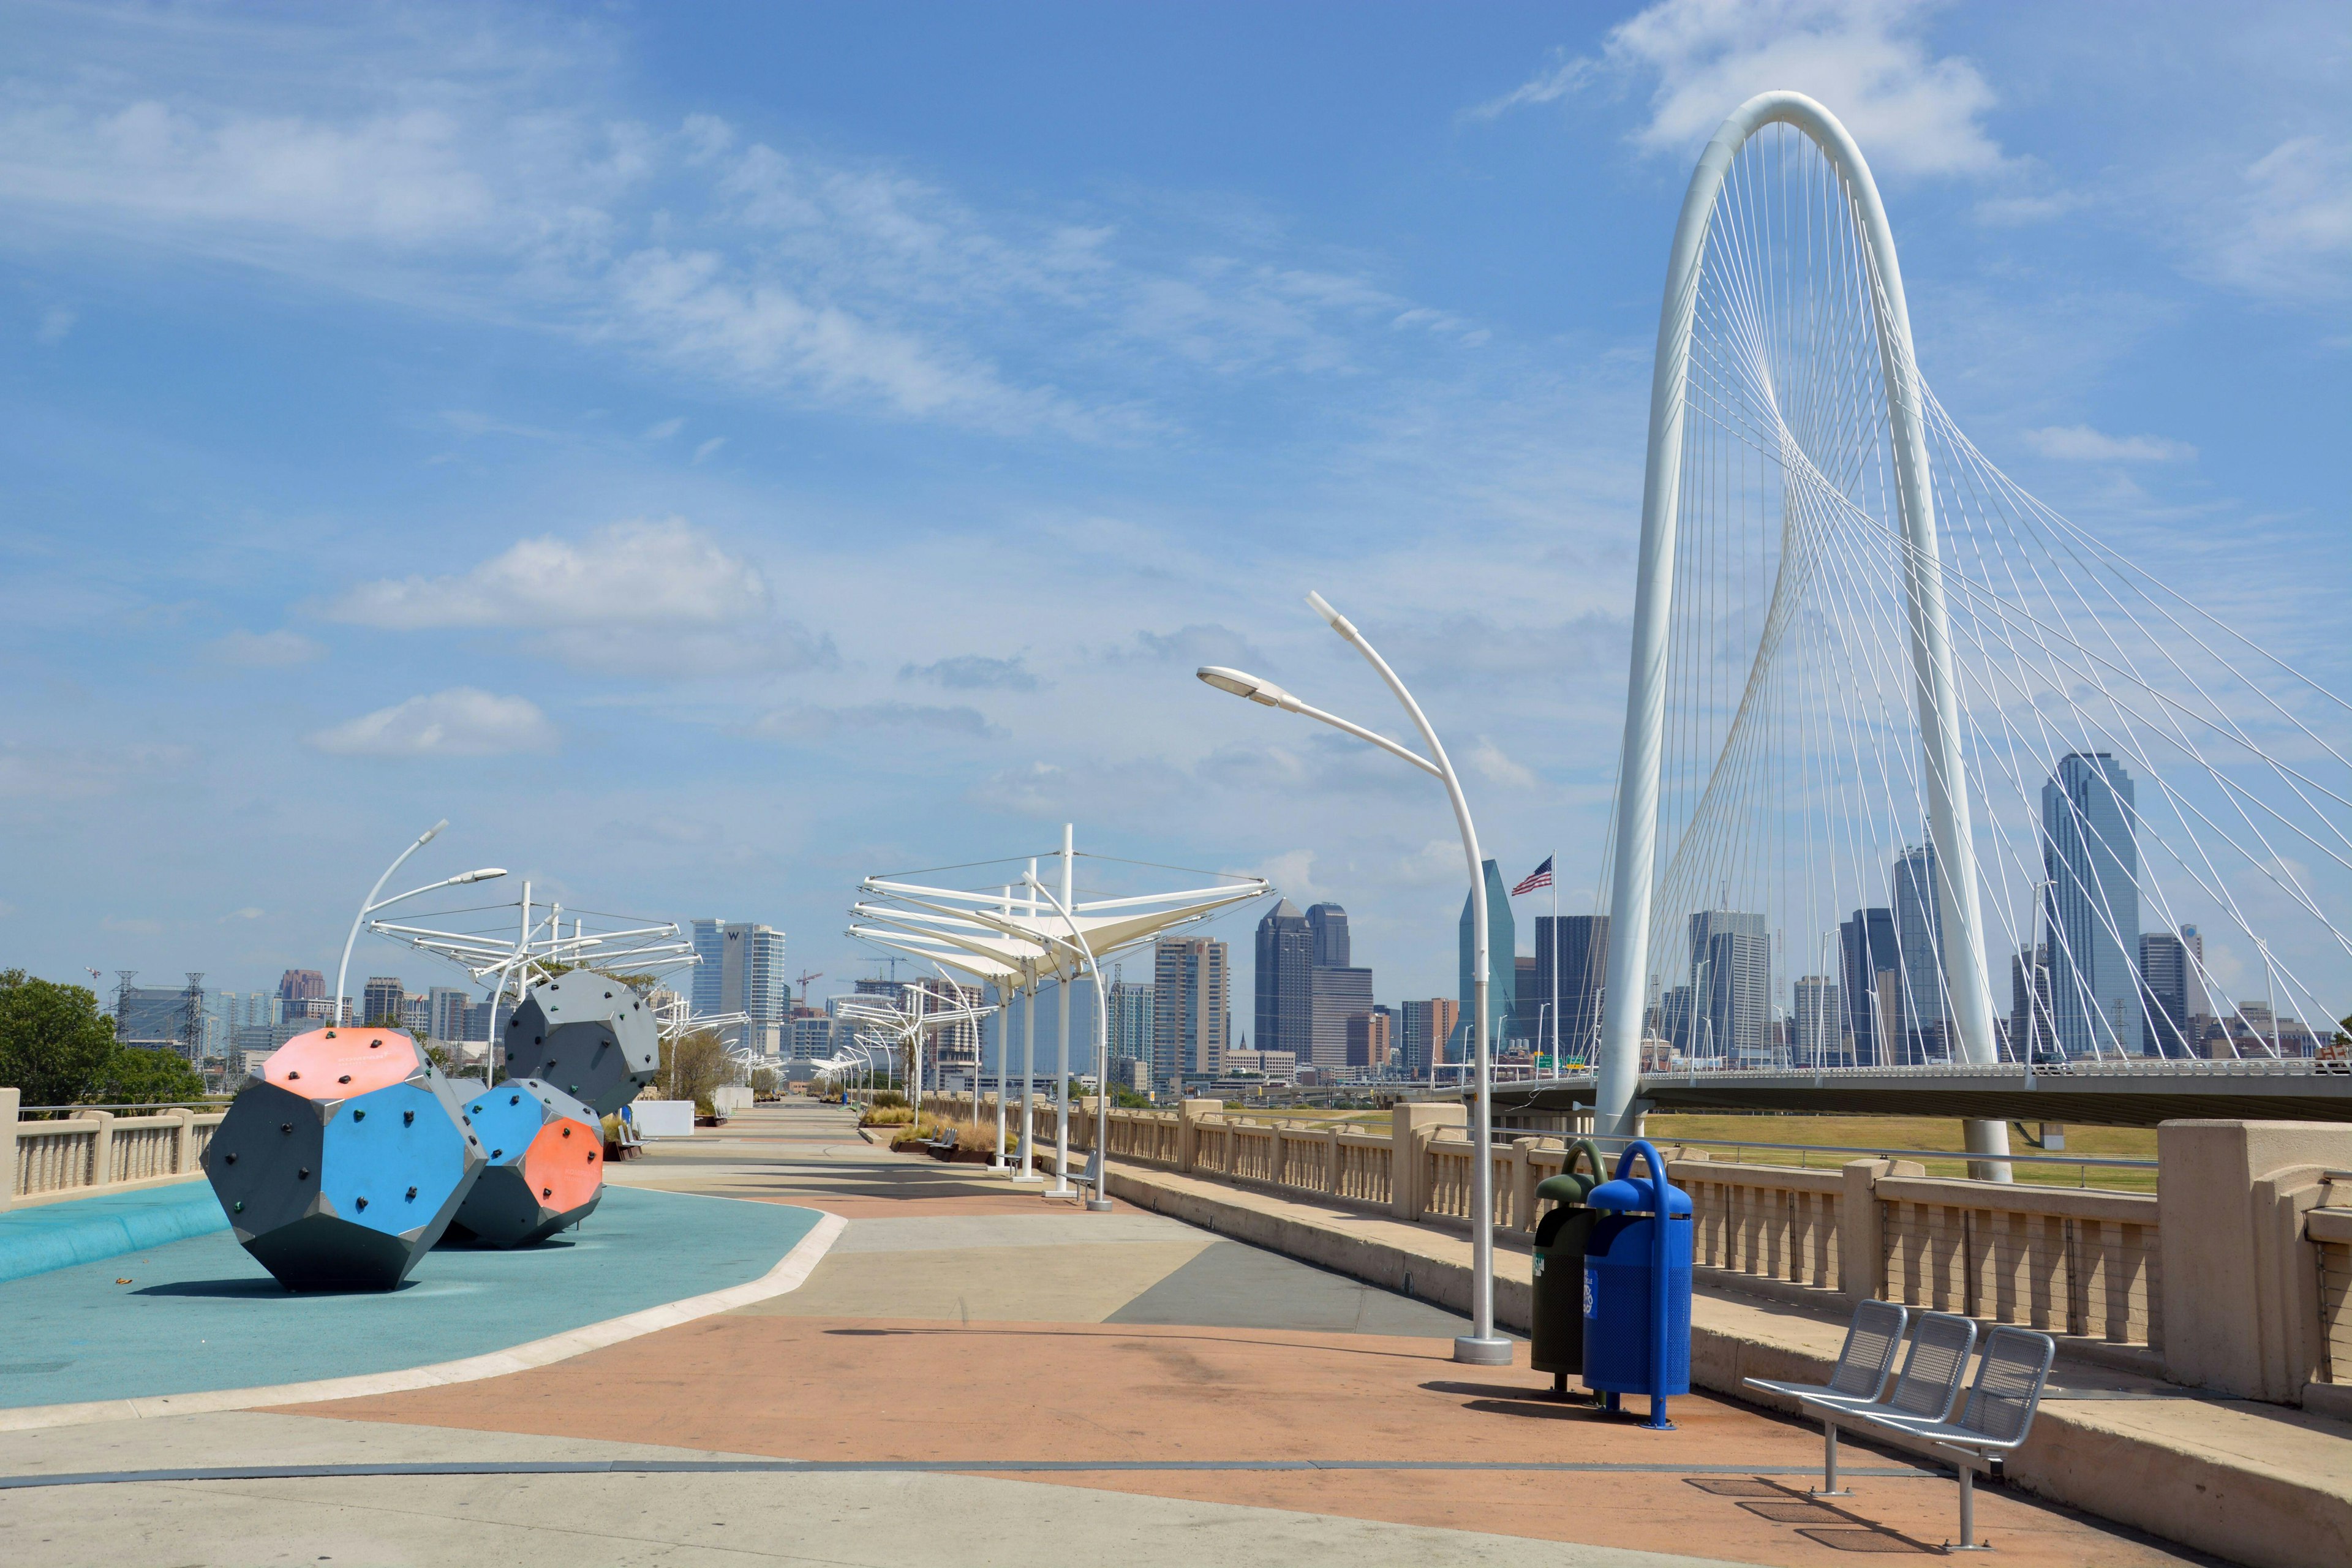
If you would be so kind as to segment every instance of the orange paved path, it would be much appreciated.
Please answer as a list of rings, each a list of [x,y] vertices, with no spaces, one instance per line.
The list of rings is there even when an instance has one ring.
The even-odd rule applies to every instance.
[[[809,1107],[793,1110],[801,1132],[698,1142],[615,1171],[620,1180],[806,1204],[852,1219],[851,1232],[797,1294],[526,1373],[454,1387],[286,1409],[286,1415],[823,1460],[990,1461],[1509,1460],[1634,1462],[1665,1467],[1643,1474],[1428,1471],[1093,1471],[1018,1475],[1024,1481],[1773,1564],[1828,1564],[1857,1554],[1923,1555],[1952,1534],[1956,1489],[1947,1472],[1853,1477],[1855,1496],[1832,1505],[1807,1499],[1822,1451],[1817,1431],[1708,1395],[1675,1400],[1676,1432],[1662,1434],[1545,1396],[1547,1380],[1527,1370],[1457,1368],[1433,1310],[1389,1298],[1352,1306],[1359,1321],[1396,1310],[1431,1318],[1416,1335],[1269,1328],[1291,1289],[1332,1311],[1335,1293],[1365,1289],[1226,1242],[1130,1212],[1118,1230],[972,1169],[895,1155],[852,1142]],[[1979,1490],[1979,1527],[2008,1563],[2095,1568],[2202,1561],[1996,1489]],[[1161,1321],[1056,1321],[1056,1298],[1021,1282],[1047,1278],[1050,1265],[1134,1279]],[[970,1277],[961,1321],[894,1316],[916,1289],[938,1289],[941,1269]],[[1850,1469],[1907,1464],[1848,1445]]]

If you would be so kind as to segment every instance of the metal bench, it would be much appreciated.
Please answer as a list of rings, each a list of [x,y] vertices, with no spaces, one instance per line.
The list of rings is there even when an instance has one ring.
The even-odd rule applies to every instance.
[[[1838,1423],[1843,1419],[1887,1415],[1916,1421],[1940,1422],[1948,1417],[1965,1378],[1978,1328],[1971,1319],[1952,1314],[1930,1312],[1921,1314],[1891,1397],[1882,1405],[1875,1399],[1832,1393],[1798,1394],[1802,1409],[1822,1420],[1824,1434],[1824,1481],[1815,1495],[1832,1497],[1851,1495],[1839,1485],[1837,1468]]]
[[[1947,1552],[1990,1550],[1973,1541],[1973,1475],[2020,1447],[2027,1438],[2055,1354],[2055,1340],[2047,1334],[2001,1326],[1989,1335],[1968,1400],[1958,1418],[1906,1416],[1891,1409],[1853,1413],[1853,1417],[1880,1431],[1921,1441],[1956,1465],[1959,1492],[1958,1544],[1947,1544]]]
[[[1744,1379],[1745,1386],[1806,1401],[1863,1405],[1874,1405],[1883,1398],[1897,1356],[1903,1347],[1909,1319],[1907,1308],[1872,1298],[1857,1306],[1832,1374],[1827,1384],[1797,1383],[1755,1378]],[[1838,1495],[1835,1467],[1835,1427],[1825,1426],[1825,1479],[1823,1490],[1814,1495]]]
[[[934,1158],[945,1161],[950,1159],[959,1143],[960,1129],[949,1128],[927,1142],[926,1148]]]

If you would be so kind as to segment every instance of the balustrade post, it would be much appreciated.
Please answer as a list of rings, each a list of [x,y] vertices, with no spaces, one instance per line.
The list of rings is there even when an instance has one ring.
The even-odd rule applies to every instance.
[[[12,1205],[17,1178],[16,1133],[21,1090],[13,1087],[0,1088],[0,1212],[6,1212]]]
[[[1513,1170],[1511,1228],[1523,1233],[1533,1233],[1534,1220],[1536,1175],[1530,1153],[1537,1140],[1528,1137],[1513,1139],[1511,1145]]]
[[[1894,1162],[1883,1159],[1864,1159],[1846,1162],[1841,1168],[1844,1184],[1839,1207],[1839,1239],[1840,1268],[1835,1289],[1854,1300],[1883,1296],[1885,1267],[1881,1207],[1875,1193],[1875,1181],[1891,1173]]]
[[[1188,1175],[1194,1171],[1197,1157],[1198,1121],[1210,1114],[1223,1112],[1223,1101],[1217,1100],[1185,1098],[1179,1102],[1178,1170]]]
[[[1398,1102],[1391,1107],[1391,1207],[1397,1217],[1410,1222],[1421,1219],[1428,1207],[1429,1194],[1424,1189],[1425,1149],[1437,1128],[1444,1126],[1467,1127],[1467,1108],[1456,1102]]]
[[[91,1173],[89,1185],[94,1190],[104,1188],[112,1184],[112,1145],[114,1113],[101,1110],[84,1110],[77,1113],[76,1120],[94,1121],[98,1127],[92,1143]]]

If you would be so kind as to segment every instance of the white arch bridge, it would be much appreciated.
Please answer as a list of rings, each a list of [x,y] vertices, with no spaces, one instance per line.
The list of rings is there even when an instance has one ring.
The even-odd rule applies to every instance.
[[[1674,237],[1656,350],[1627,708],[1610,849],[1593,906],[1612,916],[1593,1076],[1526,1091],[1590,1100],[1601,1131],[1627,1131],[1637,1101],[1762,1092],[1776,1075],[1790,1096],[1915,1096],[1972,1117],[1969,1147],[1998,1175],[2007,1118],[2021,1096],[2068,1100],[2094,1078],[2141,1086],[2233,1078],[2258,1100],[2338,1100],[2336,1016],[2352,1009],[2352,706],[2291,663],[2298,618],[2264,585],[2119,508],[2096,531],[2073,523],[2016,485],[1964,436],[1921,377],[1891,225],[1861,150],[1830,112],[1801,94],[1769,92],[1738,108],[1708,143],[1691,181]],[[1959,1078],[2013,1085],[1972,1110]]]

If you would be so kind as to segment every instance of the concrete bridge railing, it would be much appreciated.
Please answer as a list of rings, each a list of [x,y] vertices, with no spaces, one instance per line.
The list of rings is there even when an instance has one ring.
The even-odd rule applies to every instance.
[[[201,1160],[226,1112],[165,1107],[149,1114],[123,1114],[85,1108],[58,1120],[26,1120],[20,1114],[18,1089],[0,1088],[0,1168],[8,1172],[8,1185],[0,1192],[0,1209],[164,1184],[191,1178],[202,1170]]]
[[[2063,1334],[2077,1352],[2219,1392],[2352,1415],[2352,1127],[2332,1123],[2182,1120],[2160,1129],[2158,1193],[2152,1194],[1932,1178],[1915,1162],[1857,1158],[1830,1170],[1743,1164],[1667,1145],[1670,1173],[1694,1198],[1696,1259],[1704,1276],[1773,1294],[1882,1299]],[[1244,1121],[1206,1099],[1171,1110],[1113,1110],[1108,1120],[1113,1161],[1326,1201],[1459,1233],[1470,1226],[1470,1149],[1459,1104],[1399,1104],[1379,1123]],[[1494,1226],[1506,1238],[1529,1236],[1546,1208],[1534,1191],[1569,1158],[1563,1139],[1521,1135],[1494,1149]],[[1091,1149],[1092,1104],[1070,1117],[1073,1149]],[[1042,1107],[1032,1136],[1050,1146],[1053,1113]],[[969,1112],[968,1095],[938,1107]]]

